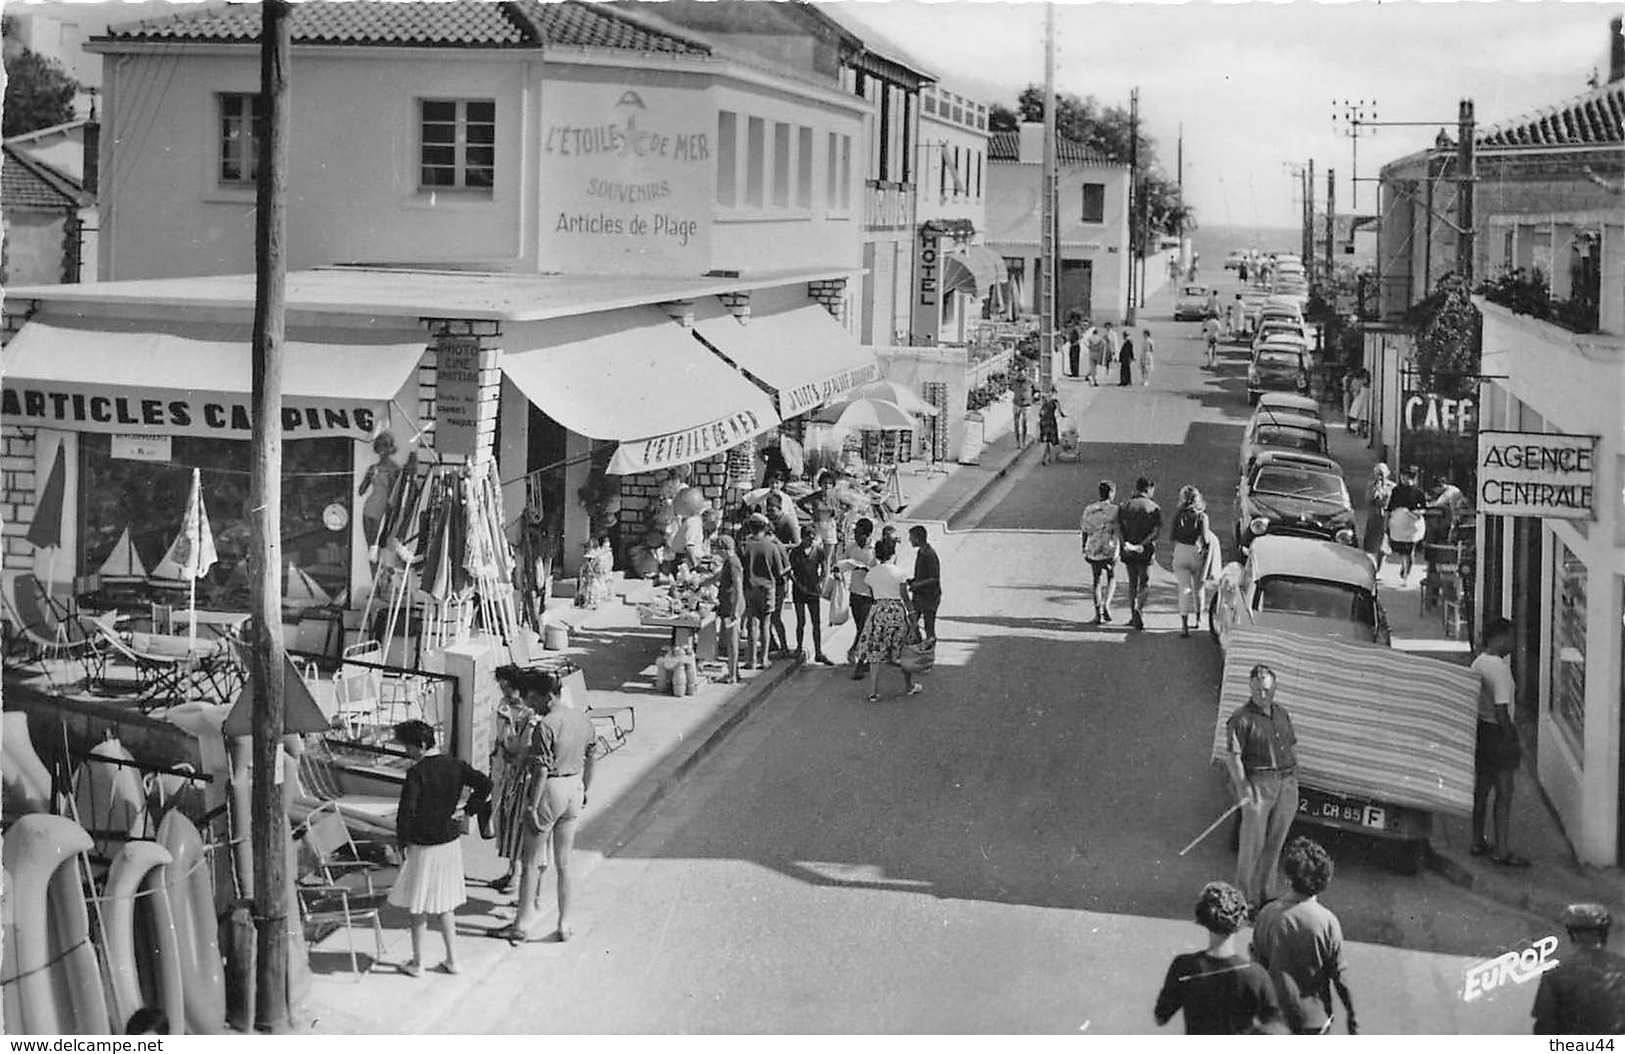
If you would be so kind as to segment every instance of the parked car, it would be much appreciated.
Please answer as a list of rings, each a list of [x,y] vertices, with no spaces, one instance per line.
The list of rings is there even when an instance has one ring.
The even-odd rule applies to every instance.
[[[1230,252],[1223,264],[1224,270],[1238,270],[1241,263],[1248,258],[1248,251],[1241,249],[1237,249]]]
[[[1246,428],[1238,459],[1238,475],[1247,475],[1256,456],[1268,450],[1300,452],[1330,457],[1327,433],[1324,424],[1306,417],[1282,417],[1272,418],[1254,418]]]
[[[1310,387],[1306,352],[1300,347],[1277,344],[1264,344],[1253,353],[1248,372],[1248,404],[1255,404],[1264,391],[1285,391],[1307,394]]]
[[[1313,419],[1317,421],[1321,420],[1321,412],[1320,405],[1310,397],[1284,392],[1266,392],[1261,395],[1255,406],[1254,417],[1256,418],[1268,411],[1283,412]]]
[[[1225,566],[1209,606],[1209,631],[1222,648],[1230,631],[1237,626],[1277,628],[1316,636],[1328,636],[1362,643],[1389,644],[1389,625],[1378,596],[1374,565],[1359,548],[1324,540],[1300,537],[1266,536],[1254,540],[1243,561]]]
[[[1199,284],[1186,284],[1181,287],[1175,302],[1174,320],[1201,320],[1206,317],[1208,301],[1212,291],[1209,287]]]
[[[1355,516],[1340,466],[1330,458],[1287,451],[1263,451],[1254,457],[1250,468],[1237,485],[1235,539],[1237,551],[1246,551],[1257,538],[1268,536],[1292,536],[1320,538],[1351,546],[1356,541]]]
[[[1290,343],[1307,353],[1310,345],[1309,339],[1301,324],[1278,318],[1262,320],[1252,336],[1251,351],[1255,352],[1267,342]]]

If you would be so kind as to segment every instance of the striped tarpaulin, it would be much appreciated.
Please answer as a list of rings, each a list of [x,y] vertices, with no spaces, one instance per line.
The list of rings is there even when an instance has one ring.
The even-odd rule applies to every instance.
[[[1228,717],[1249,699],[1249,672],[1256,663],[1265,663],[1278,674],[1276,702],[1287,708],[1297,734],[1298,775],[1302,785],[1336,793],[1435,811],[1471,813],[1479,676],[1468,668],[1381,647],[1288,632],[1236,627],[1229,637],[1213,745],[1213,759],[1220,762],[1226,753],[1225,728]]]

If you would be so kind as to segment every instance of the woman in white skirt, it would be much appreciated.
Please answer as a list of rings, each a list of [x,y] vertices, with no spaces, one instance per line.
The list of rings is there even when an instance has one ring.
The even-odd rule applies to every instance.
[[[388,903],[409,912],[412,958],[402,969],[409,976],[418,977],[423,971],[423,945],[429,915],[436,916],[446,949],[441,971],[452,975],[459,972],[454,946],[455,910],[466,901],[461,843],[461,825],[455,815],[465,787],[470,791],[465,812],[476,816],[487,810],[491,779],[464,762],[437,752],[434,728],[419,719],[396,724],[393,736],[415,762],[405,778],[396,819],[397,839],[406,861],[388,895]]]

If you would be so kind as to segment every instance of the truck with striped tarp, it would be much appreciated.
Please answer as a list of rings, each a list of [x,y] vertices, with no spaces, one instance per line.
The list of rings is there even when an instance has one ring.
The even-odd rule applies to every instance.
[[[1375,645],[1280,630],[1235,627],[1228,636],[1212,746],[1212,761],[1221,767],[1227,750],[1226,721],[1249,697],[1249,673],[1255,664],[1266,663],[1277,674],[1276,704],[1286,707],[1297,735],[1297,772],[1300,788],[1299,821],[1406,843],[1408,868],[1418,866],[1425,857],[1434,812],[1472,812],[1478,677],[1464,666]]]

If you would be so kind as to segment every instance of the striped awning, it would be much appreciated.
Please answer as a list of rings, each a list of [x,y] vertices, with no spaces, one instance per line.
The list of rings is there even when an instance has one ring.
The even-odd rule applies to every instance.
[[[979,245],[970,246],[962,253],[947,255],[943,258],[943,286],[945,291],[963,290],[977,297],[988,295],[994,285],[1005,280],[1007,270],[1002,257]]]
[[[1472,808],[1478,677],[1470,668],[1377,646],[1282,631],[1236,628],[1229,635],[1211,758],[1220,762],[1226,754],[1226,721],[1249,697],[1249,672],[1256,663],[1265,663],[1277,673],[1276,702],[1287,709],[1297,734],[1298,777],[1302,786],[1427,810],[1468,814]]]

